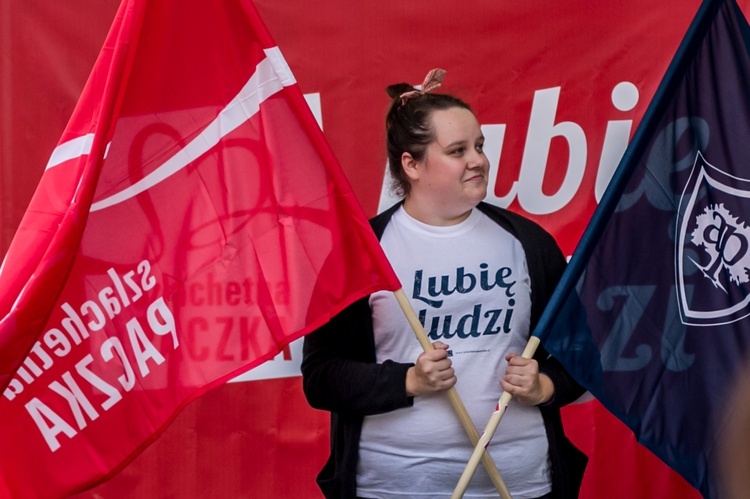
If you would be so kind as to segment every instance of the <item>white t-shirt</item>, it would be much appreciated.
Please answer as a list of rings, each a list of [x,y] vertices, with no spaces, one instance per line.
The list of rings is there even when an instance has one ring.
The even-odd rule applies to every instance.
[[[502,392],[499,382],[507,366],[505,355],[511,351],[521,354],[529,337],[530,285],[524,252],[518,240],[476,209],[461,224],[445,227],[428,226],[412,218],[401,208],[394,214],[381,239],[381,243],[431,341],[439,340],[448,344],[458,381],[456,389],[480,434],[486,425]],[[445,393],[415,397],[414,406],[364,418],[357,474],[358,496],[370,498],[450,497],[473,451],[471,444]],[[548,443],[539,409],[520,404],[514,400],[507,409],[489,447],[492,457],[514,499],[539,497],[551,491],[548,457]],[[393,295],[387,291],[371,295],[377,361],[415,362],[422,350]],[[463,497],[497,497],[497,493],[481,463]]]

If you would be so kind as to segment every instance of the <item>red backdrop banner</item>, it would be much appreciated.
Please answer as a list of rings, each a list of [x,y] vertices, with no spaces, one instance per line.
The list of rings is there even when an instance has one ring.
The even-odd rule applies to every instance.
[[[700,1],[552,2],[433,1],[428,4],[412,2],[347,2],[336,0],[319,2],[255,0],[256,8],[280,47],[367,215],[373,215],[392,200],[385,188],[384,117],[388,103],[385,86],[400,81],[419,83],[429,69],[442,66],[448,73],[442,89],[470,101],[483,127],[491,164],[492,192],[487,200],[536,219],[554,235],[567,255],[573,250],[626,145],[641,118]],[[294,343],[284,353],[238,381],[217,388],[191,404],[160,438],[119,475],[80,497],[162,496],[183,497],[320,497],[313,480],[327,453],[327,414],[308,409],[302,397],[297,369],[301,349]],[[117,8],[117,1],[54,2],[0,0],[1,113],[2,247],[4,252],[76,101]],[[583,498],[697,497],[697,492],[633,440],[627,429],[593,401],[568,407],[564,413],[567,432],[591,457],[582,492]],[[234,353],[217,347],[205,352],[211,356],[230,356]]]

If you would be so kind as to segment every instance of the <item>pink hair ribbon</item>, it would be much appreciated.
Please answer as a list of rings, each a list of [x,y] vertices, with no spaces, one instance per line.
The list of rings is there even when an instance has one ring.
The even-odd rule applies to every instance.
[[[440,87],[446,74],[445,70],[439,68],[435,68],[428,72],[423,83],[420,88],[412,91],[406,92],[400,95],[401,105],[405,104],[407,100],[433,91]]]

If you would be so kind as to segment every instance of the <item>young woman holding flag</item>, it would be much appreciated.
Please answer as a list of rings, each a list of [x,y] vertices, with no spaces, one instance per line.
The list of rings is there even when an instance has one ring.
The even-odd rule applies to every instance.
[[[488,449],[513,498],[576,498],[587,459],[565,438],[558,408],[578,398],[585,391],[569,377],[560,364],[539,348],[532,360],[514,353],[522,351],[566,264],[553,238],[538,225],[513,213],[484,203],[489,168],[481,128],[469,105],[453,96],[434,93],[446,72],[433,69],[419,90],[405,83],[387,88],[393,100],[386,119],[388,156],[392,178],[404,200],[370,221],[435,349],[422,351],[391,292],[379,292],[353,304],[322,328],[306,337],[302,367],[305,394],[313,407],[332,412],[331,455],[317,481],[328,498],[365,498],[450,497],[473,450],[443,392],[455,386],[475,426],[483,428],[503,390],[515,397]],[[485,470],[479,468],[464,496],[469,497],[498,497],[498,493]]]

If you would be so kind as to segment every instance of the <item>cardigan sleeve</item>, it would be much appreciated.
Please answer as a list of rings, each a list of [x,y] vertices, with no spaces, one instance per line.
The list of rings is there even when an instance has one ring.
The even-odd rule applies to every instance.
[[[543,405],[553,407],[561,407],[574,401],[584,394],[586,390],[577,383],[568,373],[559,361],[553,357],[540,345],[537,349],[534,358],[539,362],[539,372],[548,376],[556,389],[551,400]]]
[[[561,407],[574,401],[586,391],[572,377],[558,360],[553,357],[540,345],[534,357],[539,363],[540,373],[546,374],[551,380],[555,388],[555,393],[552,399],[545,405],[553,407]],[[539,248],[542,253],[543,271],[538,280],[541,289],[538,290],[541,307],[539,312],[534,321],[534,326],[538,321],[539,317],[549,301],[557,284],[561,278],[567,264],[561,251],[552,237],[545,231],[541,239]]]
[[[526,255],[532,287],[531,331],[536,326],[544,309],[547,305],[567,265],[564,255],[552,236],[536,223],[512,213],[506,213],[512,229],[524,248]],[[533,358],[538,361],[540,373],[547,375],[551,380],[555,388],[555,393],[552,399],[544,406],[555,407],[561,407],[574,401],[586,391],[568,373],[559,361],[553,357],[540,344]]]
[[[372,415],[386,412],[413,405],[413,398],[406,395],[406,371],[415,364],[394,362],[389,360],[376,364],[371,314],[367,297],[354,303],[336,316],[324,326],[304,338],[302,367],[303,389],[309,404],[315,408],[343,414]]]

